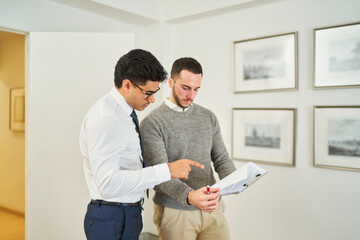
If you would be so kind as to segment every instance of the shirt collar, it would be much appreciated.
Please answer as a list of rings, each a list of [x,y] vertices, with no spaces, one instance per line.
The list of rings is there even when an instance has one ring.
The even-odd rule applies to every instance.
[[[132,113],[133,109],[133,108],[130,107],[123,96],[122,95],[117,89],[116,87],[113,87],[111,91],[111,94],[112,96],[120,107],[129,115]]]
[[[192,102],[187,108],[184,109],[175,104],[168,99],[170,98],[166,98],[165,100],[165,104],[171,109],[179,112],[185,112],[192,106]]]

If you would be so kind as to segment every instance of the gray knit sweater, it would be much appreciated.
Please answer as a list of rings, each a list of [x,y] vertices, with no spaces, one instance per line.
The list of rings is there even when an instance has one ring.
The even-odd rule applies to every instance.
[[[215,182],[211,165],[212,161],[215,170],[221,179],[236,170],[232,160],[230,158],[223,142],[218,121],[215,115],[210,111],[194,103],[186,112],[179,112],[171,109],[164,103],[151,112],[141,123],[141,132],[144,149],[145,158],[147,166],[151,166],[157,164],[171,162],[185,158],[196,161],[204,165],[204,169],[192,167],[188,180],[171,179],[170,181],[154,186],[155,194],[154,201],[156,204],[172,208],[188,210],[196,210],[197,208],[187,203],[187,196],[189,191],[198,189],[207,185],[213,185]]]

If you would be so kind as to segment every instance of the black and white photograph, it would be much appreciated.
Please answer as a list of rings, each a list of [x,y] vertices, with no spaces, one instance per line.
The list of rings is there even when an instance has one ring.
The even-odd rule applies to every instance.
[[[249,51],[244,52],[244,81],[251,80],[266,79],[280,77],[285,77],[285,63],[282,58],[283,54],[283,48],[270,48],[268,49]]]
[[[360,106],[316,106],[314,109],[314,114],[315,118],[314,125],[315,132],[314,133],[314,165],[318,167],[324,167],[360,171]]]
[[[328,154],[336,156],[336,155],[341,156],[351,156],[360,157],[360,118],[347,118],[343,119],[329,119],[328,126],[329,141],[328,142]]]
[[[329,72],[333,73],[340,72],[360,71],[360,36],[352,39],[341,40],[330,42],[329,46],[329,50],[330,54],[328,61],[329,67]]]
[[[345,25],[316,29],[314,31],[314,42],[315,47],[314,58],[314,88],[339,87],[360,87],[360,23],[356,23],[354,24]]]
[[[235,93],[263,91],[284,90],[297,90],[297,33],[295,32],[284,34],[244,40],[235,41],[233,46],[234,50],[234,71]]]
[[[275,148],[280,148],[280,132],[281,126],[278,124],[246,124],[245,129],[246,127],[245,145],[248,146],[258,147]]]
[[[296,109],[276,108],[233,108],[232,139],[232,156],[234,160],[251,161],[268,164],[288,166],[295,166],[295,137],[296,115]]]

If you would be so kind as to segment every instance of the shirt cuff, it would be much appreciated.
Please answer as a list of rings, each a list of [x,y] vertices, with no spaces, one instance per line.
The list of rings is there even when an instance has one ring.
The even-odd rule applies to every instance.
[[[157,184],[171,180],[171,177],[170,170],[167,163],[162,163],[164,164],[153,165],[155,172],[158,183]]]

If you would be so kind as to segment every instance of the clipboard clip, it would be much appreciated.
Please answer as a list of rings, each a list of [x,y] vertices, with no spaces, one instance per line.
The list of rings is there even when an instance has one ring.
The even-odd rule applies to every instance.
[[[258,180],[261,175],[262,174],[257,174],[254,179],[253,178],[250,182],[243,184],[243,187],[247,187],[246,188],[250,186]]]

